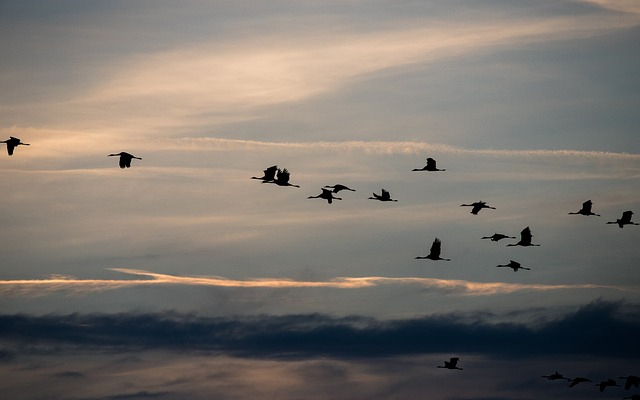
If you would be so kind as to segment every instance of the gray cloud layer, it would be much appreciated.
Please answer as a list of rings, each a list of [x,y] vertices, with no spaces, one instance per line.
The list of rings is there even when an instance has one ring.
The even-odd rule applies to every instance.
[[[519,323],[493,323],[490,315],[470,315],[454,314],[390,321],[382,321],[358,316],[338,318],[317,314],[302,315],[205,318],[189,315],[172,313],[167,315],[154,314],[50,315],[46,316],[6,315],[0,317],[0,337],[7,343],[23,343],[33,347],[55,345],[87,346],[123,350],[161,349],[183,351],[207,351],[235,356],[267,358],[290,357],[315,357],[326,356],[340,358],[380,357],[434,353],[472,353],[504,357],[536,356],[557,354],[620,357],[640,357],[640,348],[628,345],[640,338],[640,320],[629,316],[638,315],[639,305],[604,302],[595,302],[557,319],[539,323],[535,326]]]

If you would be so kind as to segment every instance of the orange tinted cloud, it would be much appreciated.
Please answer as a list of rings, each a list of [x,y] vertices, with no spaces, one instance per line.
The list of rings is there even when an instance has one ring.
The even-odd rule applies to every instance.
[[[167,285],[251,288],[312,288],[357,289],[387,285],[407,285],[418,286],[460,295],[479,296],[513,293],[523,291],[539,291],[579,289],[608,289],[622,291],[637,291],[631,288],[590,284],[549,285],[545,284],[519,284],[499,282],[474,282],[462,280],[453,280],[413,277],[383,277],[379,276],[361,277],[338,277],[325,281],[301,281],[284,278],[264,278],[240,280],[214,276],[202,277],[198,276],[192,277],[178,276],[124,268],[113,268],[112,270],[141,277],[137,279],[117,280],[93,279],[80,279],[64,276],[52,276],[46,279],[32,280],[0,280],[0,293],[7,295],[39,295],[59,291],[65,291],[78,293],[119,289],[124,287]]]

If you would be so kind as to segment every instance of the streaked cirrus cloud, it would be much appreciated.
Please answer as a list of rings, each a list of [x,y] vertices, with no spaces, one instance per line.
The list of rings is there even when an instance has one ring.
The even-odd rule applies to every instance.
[[[496,282],[478,282],[416,277],[385,277],[379,276],[357,277],[338,277],[324,281],[306,281],[283,278],[232,279],[216,276],[179,276],[134,269],[112,268],[112,270],[142,278],[138,279],[109,280],[105,279],[78,279],[73,277],[54,275],[46,279],[24,280],[0,280],[0,293],[7,295],[42,295],[52,292],[63,291],[77,293],[120,289],[126,287],[171,285],[237,288],[260,288],[283,289],[291,288],[310,289],[319,288],[342,289],[357,289],[387,285],[413,285],[446,293],[470,296],[481,296],[512,293],[523,291],[540,291],[582,289],[605,289],[636,292],[636,288],[631,287],[590,284],[527,284]]]

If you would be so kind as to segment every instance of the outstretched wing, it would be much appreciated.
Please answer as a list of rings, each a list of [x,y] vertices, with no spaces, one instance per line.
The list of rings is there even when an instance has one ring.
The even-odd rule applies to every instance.
[[[427,169],[436,169],[436,161],[432,158],[427,158],[427,163],[426,165]]]
[[[532,237],[531,231],[529,227],[527,227],[521,231],[521,241],[524,243],[531,243]]]
[[[288,183],[290,178],[290,174],[286,168],[285,169],[279,170],[278,169],[277,179],[279,182],[284,183]]]
[[[264,170],[264,180],[274,180],[277,170],[278,170],[277,165],[274,165]]]
[[[440,239],[436,238],[435,239],[430,249],[430,253],[429,255],[430,257],[439,258],[441,253],[441,243]]]

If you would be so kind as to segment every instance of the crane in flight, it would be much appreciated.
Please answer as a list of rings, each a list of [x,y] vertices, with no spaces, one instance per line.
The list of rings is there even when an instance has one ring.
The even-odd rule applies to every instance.
[[[357,191],[354,189],[352,189],[344,185],[340,184],[337,184],[333,185],[327,185],[323,187],[326,188],[331,188],[333,193],[337,193],[343,190],[353,191]]]
[[[600,391],[602,392],[604,391],[606,387],[613,386],[621,386],[617,384],[616,381],[610,378],[605,381],[601,381],[600,383],[595,385],[596,386],[598,386]]]
[[[476,215],[484,208],[495,209],[495,207],[492,207],[485,204],[487,203],[483,201],[479,201],[469,204],[463,204],[460,206],[469,206],[473,207],[471,211],[472,214]]]
[[[619,377],[619,379],[624,379],[625,381],[625,390],[629,390],[633,385],[637,389],[640,385],[640,376],[630,375],[629,376],[623,377]]]
[[[6,143],[7,147],[7,151],[9,156],[12,156],[15,148],[20,145],[28,146],[31,144],[20,142],[22,141],[18,138],[11,136],[8,140],[0,141],[0,143]]]
[[[275,180],[275,176],[277,171],[278,170],[277,165],[274,165],[263,170],[263,177],[251,177],[251,179],[255,179],[262,180],[263,183],[273,181]]]
[[[533,236],[529,227],[526,227],[526,228],[522,230],[520,236],[521,236],[520,241],[514,244],[512,243],[506,245],[508,246],[541,246],[538,244],[533,244],[531,241]]]
[[[463,368],[457,366],[459,359],[458,357],[451,357],[449,361],[444,360],[444,365],[441,365],[437,366],[437,368],[454,369],[462,370]]]
[[[286,168],[284,169],[277,169],[277,174],[275,180],[265,181],[262,182],[265,183],[273,183],[279,186],[290,186],[299,188],[301,186],[293,184],[292,185],[289,181],[290,177],[290,174]]]
[[[446,258],[441,258],[441,243],[440,239],[436,238],[432,244],[430,249],[430,253],[426,256],[418,256],[414,258],[417,259],[428,259],[436,261],[439,260],[450,261],[450,259]]]
[[[132,159],[135,159],[142,160],[142,158],[138,157],[126,152],[121,152],[119,153],[110,154],[107,156],[119,156],[119,167],[122,168],[130,168]]]
[[[373,193],[373,197],[369,197],[368,199],[372,199],[382,201],[389,202],[387,201],[396,202],[399,200],[392,199],[389,192],[387,190],[383,189],[382,190],[380,195]]]
[[[576,212],[570,212],[567,214],[571,215],[578,214],[586,216],[594,215],[596,216],[600,216],[600,214],[593,213],[592,210],[592,206],[593,204],[591,200],[587,200],[582,204],[582,208]]]
[[[515,239],[516,237],[507,236],[507,235],[499,233],[495,233],[491,236],[486,236],[481,238],[484,239],[489,239],[496,242],[506,238]]]
[[[530,268],[524,267],[522,267],[520,263],[516,262],[517,261],[510,260],[509,264],[503,265],[498,265],[495,267],[503,267],[512,268],[514,272],[517,272],[519,269],[530,270]]]
[[[640,225],[639,223],[631,222],[631,220],[633,213],[632,211],[625,211],[620,219],[618,219],[614,221],[607,222],[607,224],[618,224],[619,227],[622,228],[626,225]]]
[[[436,165],[436,161],[432,158],[430,158],[430,157],[426,159],[427,163],[424,167],[420,169],[416,168],[411,171],[432,171],[430,172],[437,171],[445,171],[445,169],[438,169]]]
[[[319,198],[327,200],[330,205],[334,199],[338,200],[342,200],[342,198],[336,197],[333,196],[333,192],[327,189],[323,188],[322,189],[322,193],[316,196],[309,196],[308,199]]]
[[[563,379],[569,381],[570,379],[563,376],[562,374],[555,371],[554,373],[550,375],[545,375],[541,377],[546,378],[549,380],[558,380]]]

